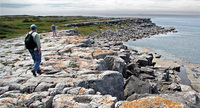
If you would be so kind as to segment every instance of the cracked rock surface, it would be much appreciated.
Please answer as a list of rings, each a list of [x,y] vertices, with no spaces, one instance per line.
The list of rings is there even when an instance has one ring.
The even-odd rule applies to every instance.
[[[139,53],[135,50],[129,49],[119,41],[108,39],[104,36],[96,38],[87,38],[75,35],[75,34],[70,35],[68,30],[61,30],[57,32],[59,37],[52,38],[50,33],[46,33],[40,34],[42,49],[42,59],[41,68],[43,73],[34,77],[31,72],[31,69],[33,62],[29,53],[24,47],[23,40],[24,42],[24,37],[14,38],[15,39],[0,40],[1,47],[0,58],[0,107],[4,108],[11,107],[17,107],[21,108],[25,107],[38,108],[61,108],[66,107],[105,108],[122,108],[127,105],[131,105],[138,102],[141,105],[146,103],[144,102],[154,101],[159,103],[160,107],[166,107],[166,105],[179,105],[182,107],[192,107],[197,108],[200,106],[199,102],[200,94],[192,90],[189,86],[180,85],[180,78],[174,73],[174,69],[179,67],[177,64],[174,68],[164,67],[154,67],[155,63],[153,63],[153,55],[150,53]],[[140,27],[146,27],[147,24],[140,21]],[[149,107],[157,107],[155,103]],[[170,103],[160,104],[169,100]],[[69,30],[76,34],[77,31]],[[154,26],[154,24],[147,26],[149,27]]]

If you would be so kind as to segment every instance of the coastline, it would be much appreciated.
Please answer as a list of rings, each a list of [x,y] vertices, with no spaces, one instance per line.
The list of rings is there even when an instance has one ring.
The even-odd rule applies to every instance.
[[[188,80],[190,81],[190,85],[189,86],[193,87],[191,88],[198,92],[200,93],[200,64],[193,64],[189,62],[181,60],[177,62],[177,61],[170,60],[159,58],[156,57],[161,55],[158,55],[154,52],[149,49],[148,49],[144,47],[138,47],[140,48],[142,52],[148,53],[152,53],[154,58],[153,61],[154,62],[156,62],[155,67],[171,68],[176,68],[182,66],[182,69],[183,67],[186,71]]]
[[[184,63],[184,67],[186,70],[188,79],[189,79],[191,83],[191,87],[195,90],[200,93],[200,64],[194,64],[187,62],[182,62]]]
[[[40,107],[50,106],[47,108],[56,107],[83,107],[88,106],[97,107],[120,108],[117,106],[129,101],[130,103],[144,98],[151,104],[151,97],[154,97],[159,100],[161,107],[165,101],[169,102],[177,102],[184,106],[190,107],[199,106],[199,100],[200,94],[194,91],[188,86],[180,84],[180,78],[175,74],[173,70],[181,66],[175,63],[177,62],[158,60],[159,56],[154,56],[153,53],[138,53],[138,51],[130,49],[122,43],[122,40],[137,39],[150,36],[154,34],[170,32],[174,30],[174,28],[165,28],[159,27],[144,18],[131,23],[133,23],[135,28],[128,28],[130,23],[126,22],[120,23],[124,28],[119,31],[111,30],[103,32],[101,37],[85,37],[79,36],[77,30],[62,30],[58,31],[58,37],[52,37],[51,32],[41,34],[42,51],[43,57],[41,67],[43,74],[33,78],[30,68],[32,64],[31,58],[27,50],[24,49],[23,37],[1,41],[2,46],[1,49],[2,50],[0,58],[2,62],[1,67],[1,79],[0,83],[2,91],[2,96],[0,99],[0,106],[10,105],[14,106],[18,105],[30,107],[35,107],[42,106]],[[128,33],[132,33],[133,37],[127,37]],[[169,99],[164,101],[160,98]],[[158,61],[155,66],[153,64]],[[118,23],[110,25],[117,25]],[[12,102],[13,99],[17,101]],[[137,32],[131,32],[133,31],[139,31]],[[14,98],[10,98],[11,95]],[[141,103],[145,105],[147,103]]]

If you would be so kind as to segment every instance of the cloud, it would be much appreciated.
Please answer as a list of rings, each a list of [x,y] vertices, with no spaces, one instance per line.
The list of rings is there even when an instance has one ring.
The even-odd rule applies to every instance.
[[[158,12],[163,13],[167,12],[168,13],[172,12],[173,13],[181,12],[190,13],[188,12],[195,13],[200,13],[200,0],[1,0],[0,5],[0,10],[1,14],[12,14],[14,13],[23,14],[25,13],[34,14],[38,13],[42,15],[50,14],[52,15],[60,13],[65,14],[85,14],[90,13],[88,14],[107,13],[112,13],[110,14],[116,13],[120,14],[120,13],[124,14],[129,14],[139,12],[147,12],[145,13],[154,12]],[[17,12],[16,10],[17,7]],[[26,12],[29,11],[31,12]]]
[[[22,8],[32,6],[32,4],[18,4],[6,3],[2,3],[1,2],[0,7],[7,8]]]

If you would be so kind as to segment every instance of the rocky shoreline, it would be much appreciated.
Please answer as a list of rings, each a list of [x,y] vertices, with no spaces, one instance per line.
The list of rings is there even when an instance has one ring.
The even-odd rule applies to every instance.
[[[126,21],[122,21],[105,24],[105,26],[114,26],[118,29],[111,28],[107,30],[102,30],[93,37],[85,38],[86,37],[77,36],[79,31],[73,30],[59,30],[59,37],[53,38],[50,33],[46,33],[40,34],[42,46],[42,62],[41,67],[44,74],[33,77],[30,69],[33,63],[27,50],[24,49],[23,37],[13,39],[1,40],[0,65],[0,107],[10,107],[53,108],[71,107],[100,108],[112,108],[135,107],[176,107],[192,107],[196,108],[200,107],[199,101],[200,95],[197,91],[192,90],[190,86],[182,85],[180,83],[180,78],[173,72],[181,66],[175,63],[172,66],[171,62],[163,62],[161,63],[170,65],[158,66],[158,62],[154,61],[155,57],[159,60],[159,56],[152,53],[138,53],[138,51],[126,48],[121,41],[134,40],[160,33],[166,33],[170,31],[174,31],[174,28],[165,28],[157,26],[150,21],[150,19],[131,20],[127,19]]]

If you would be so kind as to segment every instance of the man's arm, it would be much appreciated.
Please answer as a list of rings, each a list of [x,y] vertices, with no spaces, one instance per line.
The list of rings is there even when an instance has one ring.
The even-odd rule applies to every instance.
[[[41,51],[41,47],[40,38],[38,34],[35,35],[35,40],[37,47],[37,49],[40,51],[38,52],[40,55]]]

